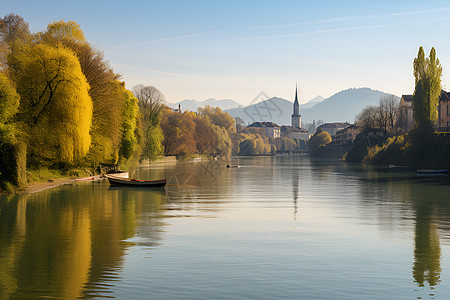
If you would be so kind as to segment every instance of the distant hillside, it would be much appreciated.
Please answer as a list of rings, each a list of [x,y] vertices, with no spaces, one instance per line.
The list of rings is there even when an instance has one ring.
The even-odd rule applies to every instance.
[[[324,99],[323,97],[319,95],[305,103],[300,105],[300,109],[302,109],[311,108],[317,104],[322,102]]]
[[[188,110],[191,111],[196,112],[199,106],[200,107],[204,107],[207,105],[209,105],[213,107],[218,107],[224,110],[241,107],[242,105],[238,103],[233,100],[229,99],[218,100],[213,98],[208,99],[200,102],[200,101],[186,99],[176,103],[169,103],[168,106],[173,108],[177,108],[180,103],[182,111]]]
[[[247,125],[254,122],[261,121],[269,121],[274,122],[280,125],[290,124],[290,120],[293,108],[293,102],[280,98],[274,97],[267,100],[259,102],[255,104],[245,107],[240,108],[236,108],[225,110],[234,118],[238,117],[242,119],[245,123]]]
[[[319,96],[300,106],[300,113],[302,116],[302,123],[309,123],[313,120],[322,120],[325,122],[343,122],[347,121],[353,123],[356,115],[364,108],[370,105],[377,105],[381,97],[386,97],[391,95],[389,94],[367,88],[353,88],[339,92],[321,102]],[[293,103],[285,99],[274,97],[273,98],[245,107],[226,110],[231,116],[243,119],[246,124],[258,121],[271,121],[281,125],[289,125],[291,122],[291,116],[293,108]],[[308,103],[314,104],[308,108]]]
[[[347,121],[353,123],[356,115],[361,112],[361,110],[370,105],[377,105],[381,97],[387,97],[392,95],[386,93],[368,88],[353,88],[345,90],[339,92],[308,109],[301,110],[300,112],[302,116],[302,122],[307,123],[312,122],[312,120],[323,120],[326,122],[343,122]]]

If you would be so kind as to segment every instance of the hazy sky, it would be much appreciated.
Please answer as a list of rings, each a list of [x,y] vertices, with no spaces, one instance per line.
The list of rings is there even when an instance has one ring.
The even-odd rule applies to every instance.
[[[101,1],[93,0],[63,1],[8,1],[0,0],[0,12],[3,16],[11,12],[21,15],[28,22],[33,32],[44,30],[48,23],[57,20],[74,20],[80,24],[90,42],[104,51],[114,70],[122,74],[129,89],[138,84],[153,85],[162,91],[170,103],[185,99],[230,98],[247,105],[261,92],[293,101],[295,86],[298,82],[300,102],[303,103],[318,95],[328,97],[341,90],[353,87],[367,87],[399,95],[413,92],[412,62],[422,44],[427,54],[433,45],[443,66],[443,86],[450,88],[450,1],[268,1],[166,1]]]

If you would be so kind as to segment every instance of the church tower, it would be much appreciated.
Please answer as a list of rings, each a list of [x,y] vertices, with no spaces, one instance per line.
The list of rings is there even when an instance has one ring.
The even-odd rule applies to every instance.
[[[291,124],[292,126],[297,128],[301,128],[301,116],[299,113],[299,105],[297,93],[297,86],[296,84],[295,99],[293,106],[293,113],[291,117]]]

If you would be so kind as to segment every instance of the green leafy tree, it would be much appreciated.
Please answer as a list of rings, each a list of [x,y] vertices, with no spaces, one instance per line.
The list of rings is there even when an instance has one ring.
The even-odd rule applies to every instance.
[[[439,60],[436,56],[436,52],[434,48],[431,49],[429,57],[425,58],[423,47],[420,47],[418,54],[413,63],[415,80],[415,90],[413,96],[413,105],[414,115],[417,125],[420,130],[431,131],[437,118],[437,106],[439,101],[439,97],[441,93],[441,83],[442,69]]]
[[[122,119],[122,124],[121,128],[122,136],[120,150],[119,155],[127,159],[131,158],[135,151],[137,146],[137,139],[135,135],[139,110],[138,99],[133,96],[132,92],[126,90],[124,91],[125,103],[123,108]]]
[[[150,157],[154,157],[159,156],[164,154],[164,146],[163,148],[164,135],[161,127],[159,124],[156,126],[151,126],[147,131],[147,136],[145,136],[143,142],[145,143],[145,147],[146,151],[145,156]]]

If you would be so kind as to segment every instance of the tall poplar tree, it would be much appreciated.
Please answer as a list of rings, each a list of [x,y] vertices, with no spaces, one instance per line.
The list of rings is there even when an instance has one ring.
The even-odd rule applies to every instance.
[[[431,49],[429,57],[426,59],[422,45],[419,49],[418,56],[415,58],[413,63],[415,80],[415,90],[413,96],[413,103],[414,117],[419,130],[428,132],[432,131],[437,118],[437,106],[439,102],[439,97],[441,93],[441,84],[442,68],[436,54],[434,47]]]

